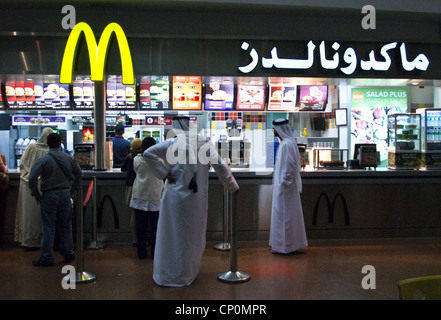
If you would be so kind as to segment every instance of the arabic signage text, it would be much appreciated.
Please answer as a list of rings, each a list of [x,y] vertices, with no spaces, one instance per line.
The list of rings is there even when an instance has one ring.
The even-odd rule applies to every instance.
[[[349,44],[345,48],[338,42],[329,43],[321,40],[320,44],[311,40],[306,45],[306,59],[304,54],[299,57],[289,57],[282,52],[292,52],[292,49],[285,43],[280,46],[283,50],[279,50],[278,46],[273,46],[269,54],[265,52],[260,53],[247,42],[243,42],[241,46],[242,50],[249,54],[248,62],[251,59],[250,63],[239,66],[238,70],[242,73],[248,74],[255,70],[258,65],[265,69],[284,69],[293,71],[296,70],[308,70],[318,65],[325,70],[337,70],[343,74],[349,76],[354,74],[358,70],[371,72],[382,71],[389,71],[392,64],[400,64],[403,70],[408,72],[415,71],[427,71],[430,64],[430,62],[425,53],[409,54],[405,43],[392,42],[385,44],[378,48],[379,44],[372,44],[376,48],[372,48],[366,56],[366,49],[358,51]]]

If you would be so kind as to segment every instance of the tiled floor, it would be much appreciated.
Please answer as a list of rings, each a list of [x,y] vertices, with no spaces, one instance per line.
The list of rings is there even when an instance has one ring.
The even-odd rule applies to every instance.
[[[75,291],[62,289],[62,258],[58,254],[56,266],[44,268],[33,267],[31,261],[38,258],[39,251],[25,251],[21,248],[6,246],[0,247],[0,299],[35,299],[80,300],[122,299],[136,300],[140,299],[207,300],[288,300],[372,300],[398,300],[398,294],[396,282],[401,279],[424,275],[441,274],[441,239],[425,239],[322,241],[310,241],[310,246],[300,253],[284,256],[271,253],[269,247],[259,246],[241,245],[238,250],[238,269],[249,274],[251,278],[248,282],[231,284],[221,282],[216,278],[219,273],[230,270],[230,253],[215,250],[210,247],[205,250],[199,275],[195,282],[190,286],[182,288],[171,288],[157,287],[152,278],[152,263],[151,259],[141,260],[136,259],[136,250],[128,244],[107,244],[104,249],[84,251],[84,270],[97,274],[97,280],[90,283],[77,284]],[[362,282],[364,276],[373,276],[372,272],[365,274],[361,270],[366,264],[375,267],[375,278],[371,278],[370,284],[375,284],[375,289],[363,289]],[[76,260],[71,265],[78,266]]]

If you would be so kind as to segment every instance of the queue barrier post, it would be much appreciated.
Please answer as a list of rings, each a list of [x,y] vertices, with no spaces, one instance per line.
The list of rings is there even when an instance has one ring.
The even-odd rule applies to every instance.
[[[83,200],[82,202],[83,194],[81,187],[75,194],[75,199],[74,204],[76,207],[76,259],[77,265],[74,273],[70,273],[63,277],[63,278],[66,283],[86,283],[95,281],[97,279],[97,275],[90,272],[84,271],[84,254],[83,231]]]
[[[97,179],[95,175],[93,178],[92,205],[93,210],[92,225],[92,239],[88,246],[88,249],[100,249],[105,248],[103,244],[97,240],[98,218],[98,208],[97,187]]]
[[[219,281],[229,283],[241,283],[250,280],[250,275],[244,272],[237,270],[237,192],[231,194],[232,198],[232,208],[230,217],[231,221],[231,241],[230,264],[230,270],[219,274],[217,278]]]
[[[214,250],[225,251],[229,251],[231,248],[229,241],[228,243],[229,227],[228,223],[229,217],[229,196],[228,191],[225,187],[224,189],[223,198],[223,242],[220,243],[213,246]]]

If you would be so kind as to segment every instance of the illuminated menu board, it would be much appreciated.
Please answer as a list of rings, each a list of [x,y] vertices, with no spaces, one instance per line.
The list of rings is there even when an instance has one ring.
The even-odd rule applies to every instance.
[[[259,111],[264,110],[265,104],[265,89],[264,85],[240,84],[238,84],[237,96],[238,96],[236,108],[238,110],[255,110]]]
[[[140,80],[140,109],[159,110],[165,110],[170,109],[169,98],[169,76],[143,76]]]
[[[90,78],[86,76],[75,76],[73,83],[73,94],[74,108],[78,110],[92,110],[94,107],[94,85]]]
[[[297,111],[300,109],[296,103],[298,90],[295,78],[285,77],[268,77],[269,89],[269,97],[268,102],[267,111],[284,111],[282,112],[291,111]]]
[[[328,88],[327,86],[305,85],[301,85],[299,92],[299,97],[300,111],[323,111],[326,109]]]
[[[205,94],[205,101],[204,110],[233,110],[234,94],[234,83],[233,78],[229,77],[225,78],[219,77],[208,77],[206,83],[207,90]]]
[[[201,76],[173,76],[173,103],[172,110],[201,110],[202,105],[201,102]]]
[[[122,82],[122,76],[111,75],[107,77],[107,86],[106,90],[107,94],[107,110],[118,109],[136,109],[136,85],[124,85]]]
[[[296,107],[296,103],[297,89],[295,85],[286,85],[281,84],[277,85],[270,85],[269,97],[269,101],[267,109],[269,111],[294,111]]]
[[[16,109],[17,107],[17,98],[15,94],[15,80],[8,80],[10,81],[6,81],[5,88],[6,96],[6,100],[10,109]]]
[[[48,75],[46,76],[39,76],[31,78],[27,78],[18,76],[14,79],[7,79],[5,86],[6,94],[8,105],[10,109],[70,109],[69,85],[59,84],[59,75]]]

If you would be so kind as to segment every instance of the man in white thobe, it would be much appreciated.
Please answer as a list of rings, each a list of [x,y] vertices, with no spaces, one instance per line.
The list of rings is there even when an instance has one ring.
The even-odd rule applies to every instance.
[[[302,183],[300,173],[301,163],[297,144],[293,136],[288,120],[284,119],[278,119],[273,122],[273,128],[275,135],[279,138],[280,142],[277,152],[274,172],[273,177],[273,194],[271,218],[270,237],[269,245],[274,253],[288,254],[308,246],[305,228],[300,194],[302,191]]]
[[[20,160],[19,170],[20,168],[20,181],[16,214],[14,236],[14,240],[27,250],[31,250],[40,247],[42,235],[42,224],[40,207],[32,196],[28,178],[29,175],[33,166],[38,159],[49,152],[49,147],[47,144],[47,137],[54,132],[50,127],[46,127],[41,130],[40,137],[37,142],[29,144]]]
[[[201,260],[206,244],[206,234],[208,199],[208,182],[210,163],[214,169],[220,181],[229,192],[236,192],[239,188],[230,169],[222,160],[215,149],[212,143],[198,135],[192,124],[190,129],[190,122],[188,117],[175,117],[172,126],[177,137],[148,148],[143,155],[155,176],[160,179],[167,178],[162,197],[159,214],[154,262],[153,277],[156,284],[161,286],[178,287],[189,285],[194,281],[199,271]]]

